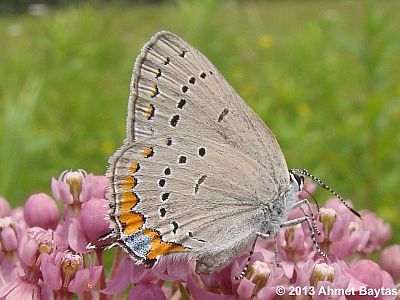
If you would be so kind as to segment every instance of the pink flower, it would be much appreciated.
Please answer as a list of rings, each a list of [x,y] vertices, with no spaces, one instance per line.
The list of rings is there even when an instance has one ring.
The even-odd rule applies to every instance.
[[[102,270],[102,266],[98,266],[86,268],[85,269],[82,255],[73,254],[67,251],[63,252],[57,252],[57,253],[44,256],[40,269],[43,275],[43,281],[48,287],[56,291],[63,290],[61,289],[67,290],[71,293],[75,293],[80,294],[93,288],[97,283],[100,278]]]
[[[241,280],[237,289],[237,292],[240,297],[245,299],[249,299],[252,297],[255,299],[273,299],[276,295],[276,289],[278,285],[288,286],[289,281],[285,276],[285,272],[282,266],[276,266],[275,263],[269,263],[262,261],[256,261],[251,265],[249,267],[249,271],[246,275],[246,277]]]
[[[107,214],[107,200],[97,198],[93,198],[83,204],[82,207],[81,213],[79,217],[80,228],[87,238],[88,242],[90,242],[95,245],[102,244],[97,240],[102,236],[110,231],[109,226],[105,218]]]
[[[234,280],[234,276],[240,274],[247,259],[246,255],[236,259],[229,265],[220,271],[208,276],[200,275],[202,276],[192,275],[187,277],[187,287],[193,299],[234,299],[241,298],[246,299],[252,295],[259,299],[268,299],[272,294],[276,295],[275,290],[279,282],[282,286],[290,281],[285,277],[285,270],[281,267],[277,267],[272,263],[264,261],[262,253],[256,252],[252,258],[250,266],[245,278],[239,281]]]
[[[304,231],[301,224],[285,228],[279,231],[277,239],[279,247],[279,259],[285,261],[289,261],[294,262],[305,259],[313,255],[314,251],[314,246],[310,237],[310,233]]]
[[[392,245],[383,250],[381,254],[380,260],[380,264],[382,268],[383,269],[389,273],[393,278],[395,282],[400,280],[400,245]]]
[[[395,289],[395,286],[393,280],[387,272],[381,270],[378,264],[369,260],[363,259],[350,266],[349,273],[352,277],[348,288],[353,288],[358,291],[356,296],[350,299],[358,299],[362,300],[369,299],[387,299],[384,295],[380,294],[379,297],[369,297],[369,298],[364,295],[359,295],[360,287],[365,287],[376,290],[384,288],[385,289]],[[389,299],[394,299],[394,297],[386,297]]]
[[[105,197],[106,178],[103,176],[94,176],[91,174],[87,175],[82,169],[77,171],[66,171],[62,173],[59,180],[52,179],[52,191],[56,198],[60,199],[66,206],[64,210],[64,223],[57,229],[57,233],[64,239],[73,250],[82,253],[90,252],[86,247],[91,240],[94,244],[99,235],[106,233],[110,229],[104,227],[108,226],[104,221],[99,219],[104,217],[106,210],[98,205],[101,200],[97,197]],[[85,216],[80,218],[81,211],[88,201],[94,198],[98,199],[90,203],[85,210]]]
[[[306,261],[308,262],[299,262],[296,266],[297,279],[294,286],[298,286],[303,287],[311,286],[315,287],[315,294],[312,299],[320,299],[321,292],[319,292],[322,287],[328,288],[346,289],[350,281],[350,276],[347,275],[347,268],[348,268],[344,262],[337,262],[329,264],[323,262],[319,262],[311,260]]]
[[[19,242],[17,250],[21,265],[25,269],[25,273],[19,272],[18,276],[8,280],[0,289],[0,298],[3,299],[51,299],[44,296],[51,294],[47,289],[42,287],[40,284],[41,273],[39,269],[43,255],[52,251],[55,243],[53,239],[53,235],[51,231],[47,231],[37,227],[28,229],[23,235]]]
[[[367,245],[363,248],[362,252],[366,254],[370,254],[381,249],[383,245],[384,245],[390,240],[391,236],[391,228],[389,224],[384,223],[384,221],[376,216],[374,213],[366,210],[361,211],[363,223],[365,230],[369,231],[370,235]]]
[[[320,244],[322,250],[332,257],[340,259],[345,259],[352,254],[361,251],[366,245],[370,235],[369,231],[365,230],[363,226],[364,222],[353,214],[336,198],[330,200],[326,203],[326,207],[320,209],[319,219],[322,224],[322,234],[323,240]]]
[[[172,260],[166,260],[160,259],[159,263],[153,268],[155,274],[159,279],[167,281],[176,281],[185,282],[190,274],[195,273],[195,261],[189,261],[180,260],[176,261]]]
[[[104,217],[107,213],[105,194],[107,179],[103,176],[94,176],[81,170],[63,172],[59,180],[52,179],[52,190],[55,197],[64,203],[63,219],[59,219],[55,201],[45,194],[36,194],[29,197],[23,209],[17,208],[11,211],[7,202],[0,197],[0,208],[7,218],[0,218],[0,299],[73,299],[77,297],[84,299],[103,299],[115,297],[132,299],[177,300],[182,298],[221,300],[251,299],[256,300],[277,299],[276,288],[281,285],[288,291],[290,287],[314,287],[317,292],[310,299],[323,299],[317,293],[322,289],[354,289],[359,292],[362,286],[377,289],[395,289],[393,278],[400,280],[399,269],[400,245],[389,247],[382,252],[381,259],[382,270],[376,263],[361,258],[367,253],[378,250],[390,236],[390,227],[372,213],[364,213],[364,221],[353,214],[335,198],[331,200],[315,215],[316,239],[321,247],[331,257],[322,260],[311,240],[311,234],[308,224],[304,223],[279,230],[276,239],[258,240],[244,279],[237,280],[233,278],[241,273],[248,259],[246,253],[235,259],[224,269],[209,275],[199,275],[195,273],[195,261],[179,261],[162,256],[155,267],[148,269],[142,265],[137,265],[118,248],[115,252],[114,262],[108,280],[103,270],[103,246],[113,241],[98,242],[98,238],[110,231]],[[297,209],[290,213],[289,219],[295,219],[315,211],[315,204],[309,208],[304,204],[303,210]],[[340,299],[369,299],[358,294],[354,296],[334,297]],[[98,246],[92,255],[86,246],[89,242]],[[316,185],[306,183],[306,188],[311,194]],[[274,241],[278,246],[278,265],[275,259]],[[349,267],[343,259],[348,259],[353,254],[350,261],[358,261]],[[388,296],[379,295],[378,299],[394,299]],[[302,192],[299,198],[308,198],[309,194]],[[96,267],[89,259],[96,257]],[[283,299],[292,299],[286,294]],[[30,228],[26,226],[41,226]]]
[[[80,169],[76,171],[64,171],[60,176],[58,180],[52,179],[51,186],[54,197],[67,205],[72,205],[71,209],[73,209],[75,213],[79,212],[80,204],[85,202],[92,198],[105,198],[105,191],[107,183],[106,177],[102,176],[95,176],[92,174],[87,174],[86,171]]]
[[[90,199],[90,193],[87,191],[90,190],[90,183],[88,186],[87,178],[88,176],[85,170],[80,170],[74,171],[70,171],[64,171],[60,176],[58,180],[52,179],[51,186],[52,192],[55,198],[61,201],[70,208],[73,214],[77,215],[79,212],[81,203],[82,203]]]
[[[37,227],[33,227],[28,229],[23,235],[19,242],[17,251],[22,265],[26,269],[33,266],[39,267],[44,254],[50,253],[56,249],[61,243],[58,238],[53,231],[49,230],[45,230],[41,228]]]
[[[58,224],[59,215],[58,208],[55,202],[51,197],[44,193],[38,193],[30,196],[27,200],[24,206],[24,216],[25,220],[29,227],[40,227],[44,229],[50,229],[55,230]]]
[[[10,215],[11,212],[11,208],[9,204],[6,199],[0,196],[0,218],[2,218]]]

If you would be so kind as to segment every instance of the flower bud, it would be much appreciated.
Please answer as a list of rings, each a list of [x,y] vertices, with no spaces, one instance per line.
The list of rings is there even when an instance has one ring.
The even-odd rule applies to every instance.
[[[84,203],[81,212],[79,219],[82,231],[87,237],[91,243],[96,244],[99,238],[110,231],[108,224],[105,219],[105,215],[107,214],[107,201],[104,199],[92,198],[92,199]]]
[[[255,284],[255,286],[253,292],[254,296],[258,291],[265,286],[271,273],[271,270],[269,264],[265,262],[261,261],[255,261],[254,263],[249,266],[249,269],[247,274],[246,277],[247,278]]]
[[[17,244],[18,238],[17,233],[16,224],[14,219],[10,217],[3,217],[5,218],[0,218],[0,251],[5,252],[5,253],[13,251],[17,249]]]
[[[50,229],[55,230],[58,224],[59,215],[58,208],[55,201],[51,197],[44,193],[37,193],[39,194],[34,194],[29,197],[24,206],[24,216],[25,220],[29,227],[40,227],[44,229]]]
[[[323,225],[323,232],[326,239],[330,238],[329,237],[329,235],[333,228],[334,224],[336,220],[336,214],[335,210],[328,208],[320,208],[319,212],[319,216],[320,220]]]

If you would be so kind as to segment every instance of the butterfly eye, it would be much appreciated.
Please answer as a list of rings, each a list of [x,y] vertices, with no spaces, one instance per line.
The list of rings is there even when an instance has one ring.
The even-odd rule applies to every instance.
[[[297,173],[290,172],[290,181],[292,182],[296,181],[299,187],[299,190],[300,192],[303,188],[304,184],[304,176],[296,174]]]
[[[304,185],[304,177],[296,174],[294,174],[294,177],[297,182],[297,183],[299,186],[299,190],[301,191]]]

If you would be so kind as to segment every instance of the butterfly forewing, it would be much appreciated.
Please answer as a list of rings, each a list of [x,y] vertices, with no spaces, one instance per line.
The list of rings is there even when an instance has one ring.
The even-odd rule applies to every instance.
[[[209,60],[196,49],[174,34],[167,32],[160,32],[151,39],[144,47],[135,64],[131,85],[131,95],[129,101],[127,129],[127,140],[135,140],[149,136],[162,136],[169,132],[190,133],[198,136],[207,133],[209,137],[222,144],[229,144],[258,161],[269,172],[281,182],[287,183],[289,178],[285,160],[281,150],[273,134],[254,112],[250,109]],[[284,174],[279,174],[280,170],[285,170]]]

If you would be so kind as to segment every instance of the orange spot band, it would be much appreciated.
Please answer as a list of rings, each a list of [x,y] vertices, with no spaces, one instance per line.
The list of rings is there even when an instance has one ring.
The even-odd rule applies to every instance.
[[[143,234],[148,236],[152,238],[151,247],[151,249],[147,255],[146,258],[150,260],[156,259],[158,256],[163,255],[170,253],[175,252],[185,251],[187,249],[183,246],[175,243],[162,241],[158,234],[155,230],[150,230],[146,229],[148,230],[143,230]]]

